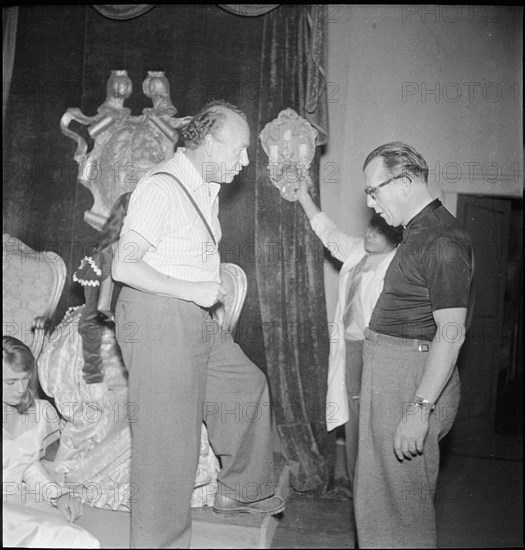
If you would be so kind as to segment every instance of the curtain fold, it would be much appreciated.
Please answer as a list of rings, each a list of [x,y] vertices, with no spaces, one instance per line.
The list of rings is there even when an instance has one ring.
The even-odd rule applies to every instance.
[[[18,7],[3,8],[3,123],[4,123],[12,77],[16,46],[16,41],[18,14]]]
[[[316,145],[325,145],[328,140],[328,120],[327,87],[326,73],[324,67],[326,67],[326,28],[325,23],[327,15],[325,5],[311,5],[301,22],[303,38],[304,56],[306,63],[306,85],[304,105],[305,117],[319,132],[316,141]]]
[[[327,433],[325,418],[329,342],[324,287],[322,246],[310,227],[309,221],[298,204],[285,201],[270,181],[266,154],[258,146],[255,216],[255,240],[265,253],[258,256],[256,266],[268,374],[277,427],[291,474],[291,482],[294,489],[301,491],[326,488],[333,472],[335,445],[333,433]],[[259,131],[283,109],[289,106],[318,127],[325,124],[318,85],[312,84],[314,75],[309,67],[312,57],[307,17],[318,12],[316,7],[283,6],[278,10],[267,15],[264,24],[260,79]],[[319,186],[318,149],[311,173],[317,198]]]

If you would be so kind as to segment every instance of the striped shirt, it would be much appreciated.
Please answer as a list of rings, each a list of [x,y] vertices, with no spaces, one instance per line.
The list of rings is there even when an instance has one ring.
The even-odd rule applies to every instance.
[[[196,168],[184,153],[185,149],[180,147],[171,159],[154,167],[140,180],[131,196],[127,214],[120,235],[132,230],[144,237],[152,246],[143,257],[143,261],[161,273],[178,279],[198,282],[209,281],[220,282],[220,259],[218,251],[203,221],[186,194],[172,178],[166,175],[150,176],[156,172],[167,172],[176,176],[191,194],[211,228],[218,246],[222,234],[218,217],[220,184],[204,181]],[[129,254],[130,260],[134,252],[130,250]]]

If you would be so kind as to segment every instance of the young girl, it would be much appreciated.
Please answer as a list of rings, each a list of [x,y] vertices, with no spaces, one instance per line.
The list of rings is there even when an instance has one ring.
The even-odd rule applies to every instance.
[[[119,197],[112,208],[110,215],[102,231],[102,237],[90,256],[84,257],[79,267],[73,276],[73,280],[80,283],[84,287],[85,305],[79,321],[78,329],[82,338],[84,363],[83,370],[83,378],[90,387],[90,396],[96,401],[105,394],[104,374],[100,349],[102,336],[102,331],[104,324],[108,320],[97,310],[101,283],[111,276],[111,266],[113,255],[113,245],[117,241],[126,215],[131,193],[127,192]],[[115,284],[114,299],[120,287]]]
[[[15,337],[3,336],[3,544],[10,547],[99,548],[99,540],[83,529],[71,523],[82,514],[82,503],[76,496],[51,478],[40,463],[48,445],[58,438],[58,414],[49,402],[35,399],[36,370],[34,358],[29,348]]]

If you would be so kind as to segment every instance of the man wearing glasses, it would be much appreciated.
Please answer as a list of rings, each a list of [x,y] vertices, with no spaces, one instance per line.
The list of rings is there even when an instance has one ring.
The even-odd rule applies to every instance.
[[[469,323],[473,254],[470,238],[438,199],[433,199],[427,186],[428,167],[423,157],[409,145],[393,141],[379,147],[368,155],[363,166],[367,202],[390,226],[404,226],[403,240],[386,272],[383,290],[374,309],[365,337],[360,405],[359,440],[354,499],[359,547],[380,548],[436,547],[437,543],[433,500],[439,466],[439,440],[450,430],[456,414],[460,396],[460,386],[456,363]]]

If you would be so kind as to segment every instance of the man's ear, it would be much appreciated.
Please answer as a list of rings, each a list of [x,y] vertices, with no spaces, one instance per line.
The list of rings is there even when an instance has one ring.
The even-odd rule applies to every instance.
[[[406,196],[410,193],[412,186],[413,182],[411,177],[407,176],[403,176],[402,181],[402,187],[403,195]]]
[[[207,133],[204,139],[204,148],[207,155],[208,156],[212,156],[213,150],[215,145],[215,141],[212,135]]]

